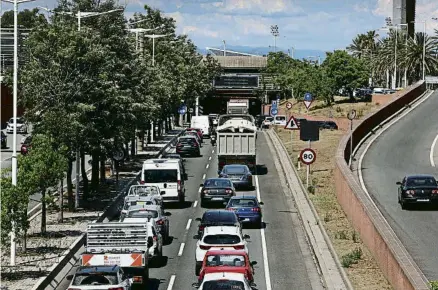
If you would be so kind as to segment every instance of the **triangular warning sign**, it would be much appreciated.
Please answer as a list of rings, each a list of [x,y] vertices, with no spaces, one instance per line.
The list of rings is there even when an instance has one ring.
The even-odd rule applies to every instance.
[[[284,129],[293,130],[299,130],[300,128],[296,120],[292,115],[286,124],[284,128]]]

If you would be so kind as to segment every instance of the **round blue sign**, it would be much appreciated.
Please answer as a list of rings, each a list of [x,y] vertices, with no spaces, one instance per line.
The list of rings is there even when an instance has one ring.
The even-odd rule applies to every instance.
[[[305,93],[304,97],[304,101],[306,101],[311,102],[313,99],[312,95],[309,93]]]
[[[184,115],[182,114],[186,114],[187,110],[187,107],[186,106],[182,106],[178,109],[178,113]]]
[[[270,112],[272,116],[274,116],[278,114],[278,109],[274,108],[273,109],[272,107]]]

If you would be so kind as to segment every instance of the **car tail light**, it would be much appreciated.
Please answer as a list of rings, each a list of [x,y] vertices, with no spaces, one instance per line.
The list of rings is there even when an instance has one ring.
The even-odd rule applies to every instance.
[[[434,189],[436,190],[432,190],[432,194],[438,194],[438,190]]]
[[[230,194],[234,193],[233,192],[231,189],[227,189],[226,188],[225,193]]]
[[[143,280],[142,276],[133,276],[133,282],[136,283],[142,283],[143,281]]]
[[[244,249],[244,245],[240,245],[236,246],[233,246],[235,250],[243,250]]]
[[[205,189],[203,190],[203,194],[208,194],[210,191],[211,190]]]
[[[145,184],[145,181],[141,180],[140,183],[141,184]]]
[[[251,209],[253,212],[259,212],[262,210],[258,207],[255,207]]]
[[[156,242],[157,242],[157,236],[155,236],[157,235],[153,236],[153,241]]]
[[[164,220],[158,220],[156,223],[159,225],[163,225],[164,224]]]
[[[199,226],[199,230],[202,231],[205,229],[205,226]]]
[[[212,247],[208,246],[200,245],[200,249],[204,250],[208,250]]]
[[[181,191],[181,182],[179,179],[177,182],[177,190],[180,191]]]
[[[413,190],[408,190],[407,189],[406,194],[414,195],[415,193],[415,191]]]

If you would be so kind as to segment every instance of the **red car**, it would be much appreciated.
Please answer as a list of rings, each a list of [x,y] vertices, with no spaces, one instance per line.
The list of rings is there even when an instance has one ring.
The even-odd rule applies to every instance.
[[[203,134],[201,129],[195,128],[188,128],[187,131],[196,131],[198,135],[201,140],[203,139]]]
[[[199,277],[199,282],[202,282],[205,274],[210,273],[228,272],[235,273],[241,273],[245,275],[249,282],[254,282],[254,271],[253,266],[258,263],[255,261],[250,262],[248,254],[243,250],[231,250],[225,249],[223,250],[211,250],[207,252],[204,258]]]

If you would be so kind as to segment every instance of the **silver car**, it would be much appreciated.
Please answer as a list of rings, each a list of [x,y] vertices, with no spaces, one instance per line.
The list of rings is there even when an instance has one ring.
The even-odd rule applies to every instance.
[[[19,117],[16,119],[17,133],[26,134],[27,134],[28,129],[23,118],[21,117]],[[10,118],[8,122],[7,123],[6,132],[9,133],[13,133],[14,129],[14,118]]]

